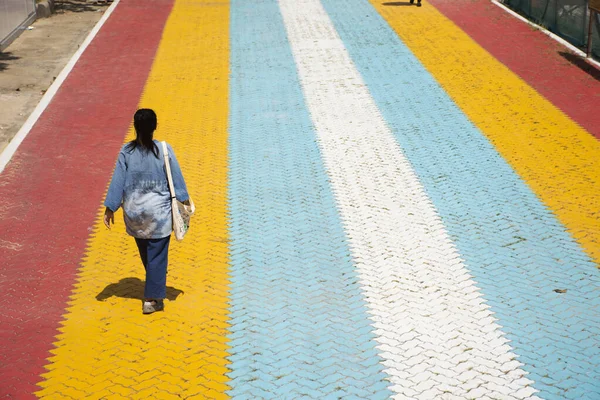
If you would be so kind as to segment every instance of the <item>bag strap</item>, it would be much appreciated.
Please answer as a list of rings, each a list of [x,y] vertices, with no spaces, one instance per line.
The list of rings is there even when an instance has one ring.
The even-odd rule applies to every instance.
[[[162,141],[163,154],[166,170],[167,178],[171,195],[171,199],[176,198],[175,193],[171,171],[169,159],[169,157],[167,145],[165,141]]]

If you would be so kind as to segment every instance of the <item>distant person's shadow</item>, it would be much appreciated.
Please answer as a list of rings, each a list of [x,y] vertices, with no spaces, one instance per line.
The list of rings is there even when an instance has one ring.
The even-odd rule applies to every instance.
[[[402,2],[397,1],[393,2],[389,2],[381,3],[385,6],[415,6],[420,7],[421,5],[421,3],[416,0],[413,2],[408,1]]]
[[[99,301],[103,301],[113,296],[130,299],[144,300],[144,282],[138,278],[132,277],[122,279],[117,283],[108,284],[95,298]],[[169,286],[166,287],[166,298],[171,301],[174,301],[179,295],[184,293],[183,291]]]

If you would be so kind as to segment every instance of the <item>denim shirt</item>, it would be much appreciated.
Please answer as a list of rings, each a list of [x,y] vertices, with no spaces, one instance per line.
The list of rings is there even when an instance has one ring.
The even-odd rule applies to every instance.
[[[123,146],[119,154],[114,173],[109,187],[104,205],[113,211],[122,206],[127,233],[134,237],[144,239],[155,239],[167,237],[171,234],[172,228],[171,199],[164,162],[162,146],[160,142],[153,140],[159,151],[159,159],[154,154],[138,146],[133,151],[127,150],[127,145]],[[167,144],[176,199],[182,202],[190,199],[181,170],[171,146]]]

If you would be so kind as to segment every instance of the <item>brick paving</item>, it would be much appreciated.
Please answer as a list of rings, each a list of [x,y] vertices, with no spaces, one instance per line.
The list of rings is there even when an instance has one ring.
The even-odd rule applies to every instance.
[[[600,155],[597,126],[600,87],[595,70],[581,69],[581,62],[570,62],[554,42],[484,0],[430,1],[417,8],[401,2],[312,0],[152,1],[122,0],[0,177],[0,281],[9,293],[1,299],[0,333],[6,340],[0,351],[0,398],[232,398],[583,399],[600,398],[600,285],[597,205],[600,181],[594,162]],[[183,242],[171,245],[166,312],[143,317],[140,307],[144,278],[132,239],[125,234],[121,221],[109,232],[100,223],[101,202],[121,143],[131,137],[130,117],[138,106],[155,108],[160,119],[156,138],[172,143],[198,208],[191,231]]]

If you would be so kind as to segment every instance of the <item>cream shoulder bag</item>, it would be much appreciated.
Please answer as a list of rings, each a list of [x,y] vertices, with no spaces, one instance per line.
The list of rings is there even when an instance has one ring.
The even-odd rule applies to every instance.
[[[165,141],[162,142],[163,153],[169,187],[171,198],[172,208],[173,230],[175,234],[175,238],[179,241],[182,241],[189,228],[190,220],[195,211],[195,206],[190,196],[189,200],[190,206],[186,205],[176,199],[175,191],[171,171],[167,146]]]

